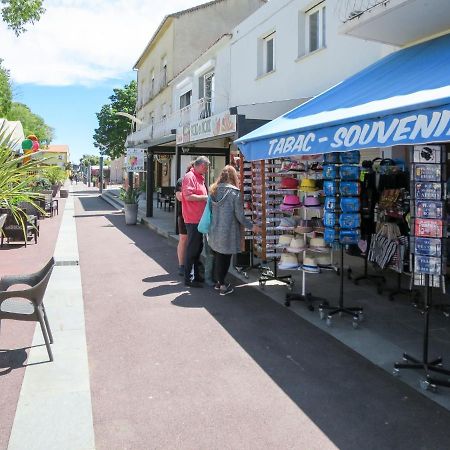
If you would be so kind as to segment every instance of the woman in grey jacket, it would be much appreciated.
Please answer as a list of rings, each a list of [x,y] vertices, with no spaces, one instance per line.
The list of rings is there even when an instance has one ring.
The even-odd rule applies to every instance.
[[[216,181],[211,185],[210,190],[212,217],[208,238],[209,245],[215,253],[215,259],[214,263],[217,283],[214,288],[220,291],[220,295],[226,295],[233,292],[233,288],[225,283],[225,277],[228,272],[232,255],[241,252],[241,227],[257,230],[248,219],[244,216],[243,204],[239,187],[239,182],[238,175],[235,168],[230,165],[226,165]]]

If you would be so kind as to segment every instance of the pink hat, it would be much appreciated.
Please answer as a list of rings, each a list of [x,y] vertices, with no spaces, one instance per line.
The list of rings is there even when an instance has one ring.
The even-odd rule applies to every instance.
[[[287,195],[285,196],[284,197],[283,202],[279,208],[283,211],[289,211],[302,205],[298,196],[296,195]]]
[[[320,206],[320,201],[318,197],[316,196],[306,196],[304,199],[304,206],[307,207],[315,207]]]

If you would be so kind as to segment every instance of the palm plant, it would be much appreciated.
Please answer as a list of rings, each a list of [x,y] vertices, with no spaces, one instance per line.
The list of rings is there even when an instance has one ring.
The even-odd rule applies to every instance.
[[[35,201],[43,197],[39,193],[33,192],[32,186],[37,174],[40,170],[38,161],[28,159],[26,155],[20,156],[13,150],[15,143],[10,140],[10,134],[8,134],[5,127],[0,126],[0,208],[8,209],[14,217],[16,221],[22,228],[25,236],[26,229],[27,213],[19,206],[23,202],[29,203],[43,213],[45,213]]]

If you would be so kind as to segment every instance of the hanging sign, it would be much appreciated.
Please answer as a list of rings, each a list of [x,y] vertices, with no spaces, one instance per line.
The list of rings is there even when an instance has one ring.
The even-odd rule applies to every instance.
[[[143,149],[136,149],[128,148],[126,156],[126,172],[144,172],[144,168],[145,154]]]
[[[236,132],[237,122],[237,115],[232,115],[227,111],[192,123],[188,126],[182,127],[177,129],[177,134],[176,138],[177,144],[181,144],[224,135]]]

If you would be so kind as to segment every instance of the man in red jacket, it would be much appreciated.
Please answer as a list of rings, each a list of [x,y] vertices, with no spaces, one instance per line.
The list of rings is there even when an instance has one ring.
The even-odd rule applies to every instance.
[[[203,280],[200,276],[199,271],[199,265],[200,257],[203,247],[203,235],[199,232],[197,228],[205,208],[208,196],[204,175],[207,173],[210,162],[208,158],[204,156],[200,156],[194,161],[193,166],[189,172],[184,176],[182,184],[182,207],[183,217],[187,230],[187,244],[185,260],[185,285],[192,287],[203,287]],[[191,275],[192,267],[194,270],[194,277],[191,281]]]

